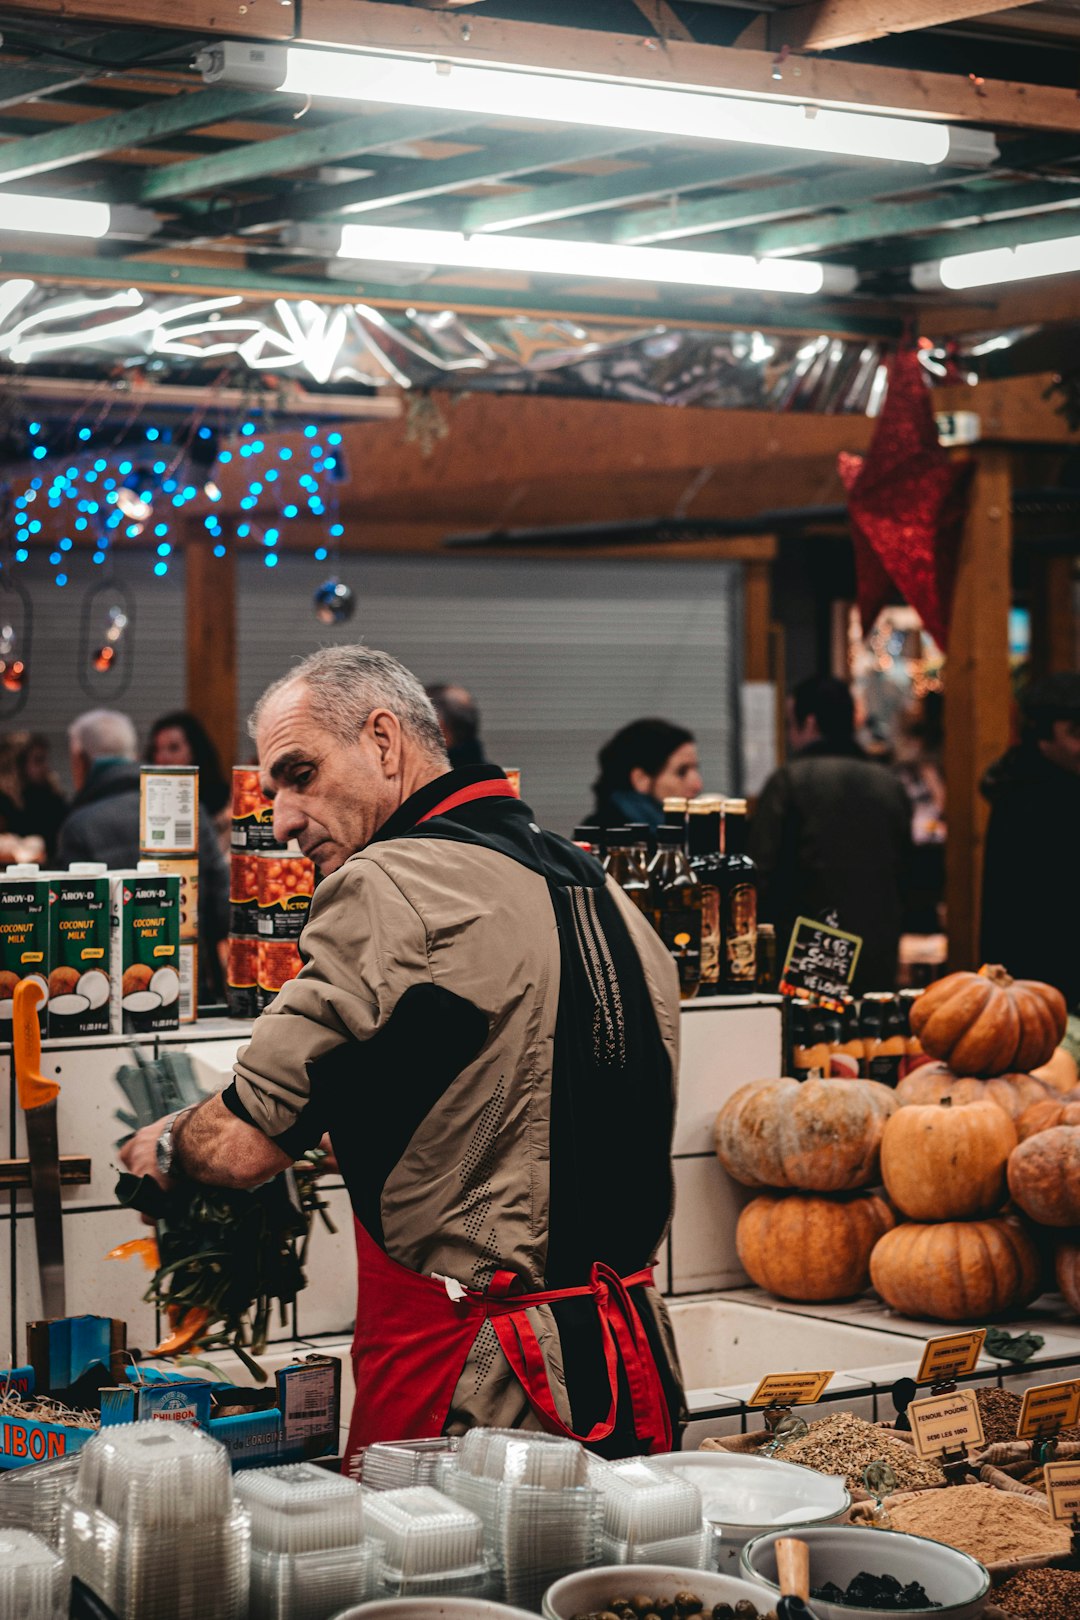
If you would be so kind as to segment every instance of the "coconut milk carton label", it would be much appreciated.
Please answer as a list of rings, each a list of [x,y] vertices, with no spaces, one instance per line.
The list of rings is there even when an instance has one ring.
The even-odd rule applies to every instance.
[[[44,1030],[49,970],[49,880],[39,875],[0,877],[0,1041],[11,1041],[13,995],[16,984],[24,978],[33,977],[39,981],[42,991],[38,1017]]]
[[[113,878],[111,915],[112,931],[111,973],[114,1028],[124,1033],[148,1033],[178,1028],[181,990],[180,955],[180,879],[173,874],[122,874]]]
[[[110,879],[103,875],[52,874],[49,883],[49,933],[50,969],[48,980],[47,1032],[51,1036],[104,1034],[110,1031]]]

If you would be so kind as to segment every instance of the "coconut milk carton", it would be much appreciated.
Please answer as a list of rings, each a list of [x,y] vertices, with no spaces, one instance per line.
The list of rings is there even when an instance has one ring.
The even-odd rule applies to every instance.
[[[49,958],[49,881],[37,865],[12,864],[0,876],[0,1042],[11,1042],[14,987],[22,979],[33,977],[40,983],[42,993],[38,1008],[42,1029],[45,1024],[45,1003],[48,992]]]
[[[74,863],[68,871],[49,873],[49,999],[47,1007],[47,1034],[52,1037],[104,1034],[110,1031],[110,882],[104,863]]]
[[[111,907],[111,999],[114,1030],[124,1033],[154,1033],[179,1027],[181,983],[180,966],[180,878],[160,871],[155,862],[140,862],[137,871],[112,874]]]

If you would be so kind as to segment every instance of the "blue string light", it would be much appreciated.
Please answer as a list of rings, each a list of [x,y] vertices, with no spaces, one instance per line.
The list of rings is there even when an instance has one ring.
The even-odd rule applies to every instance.
[[[29,556],[29,552],[25,548],[21,547],[15,551],[16,560],[20,562],[26,562]]]
[[[326,559],[328,554],[327,548],[323,547],[317,547],[314,553],[315,560],[322,561]]]
[[[223,544],[214,545],[213,552],[214,557],[221,558],[226,555],[226,548]]]
[[[55,577],[55,583],[58,587],[62,587],[66,585],[68,581],[68,576],[64,573],[58,573]]]
[[[268,552],[264,557],[264,562],[266,567],[271,568],[276,567],[278,562],[278,557],[276,553],[272,552]]]
[[[105,559],[105,553],[100,550],[94,552],[92,558],[92,562],[97,565],[99,565],[103,563]]]
[[[47,448],[43,445],[37,445],[32,452],[33,457],[39,460],[44,459],[47,454]]]
[[[166,557],[171,554],[172,548],[168,542],[162,542],[156,547],[158,557]]]
[[[79,430],[78,436],[80,440],[85,441],[89,440],[91,437],[91,429],[88,427],[84,427]]]
[[[42,425],[37,422],[31,422],[28,427],[28,431],[31,436],[36,436],[42,431]]]
[[[151,442],[157,441],[160,437],[160,431],[156,428],[151,427],[146,430],[146,439]]]
[[[154,566],[154,574],[160,577],[168,573],[168,564],[164,561],[159,561]]]

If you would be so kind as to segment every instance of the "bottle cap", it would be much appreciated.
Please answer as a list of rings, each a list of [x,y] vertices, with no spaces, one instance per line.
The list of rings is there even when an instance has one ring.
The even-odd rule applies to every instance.
[[[726,814],[746,814],[747,810],[747,800],[744,798],[725,798],[723,803]]]
[[[40,868],[38,863],[13,863],[6,866],[6,876],[16,878],[35,878],[40,875]]]
[[[592,845],[597,841],[599,834],[599,829],[594,826],[581,825],[574,828],[572,835],[572,843],[586,843]]]
[[[633,834],[635,843],[649,843],[653,829],[646,823],[632,823],[628,825],[628,831]]]
[[[684,835],[682,827],[667,825],[661,825],[655,832],[656,842],[659,847],[682,847]]]
[[[609,827],[606,832],[606,843],[608,848],[619,848],[632,847],[636,841],[636,837],[629,827]]]
[[[663,802],[663,807],[666,814],[685,815],[689,803],[685,797],[666,797]]]

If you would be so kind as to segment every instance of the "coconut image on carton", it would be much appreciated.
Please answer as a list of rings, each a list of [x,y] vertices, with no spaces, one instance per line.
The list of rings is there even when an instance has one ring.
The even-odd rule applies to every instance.
[[[151,1033],[178,1028],[180,1007],[180,878],[159,872],[155,863],[142,862],[137,872],[117,874],[113,877],[111,916],[112,929],[111,976],[112,1005],[116,1028],[123,1033]]]

